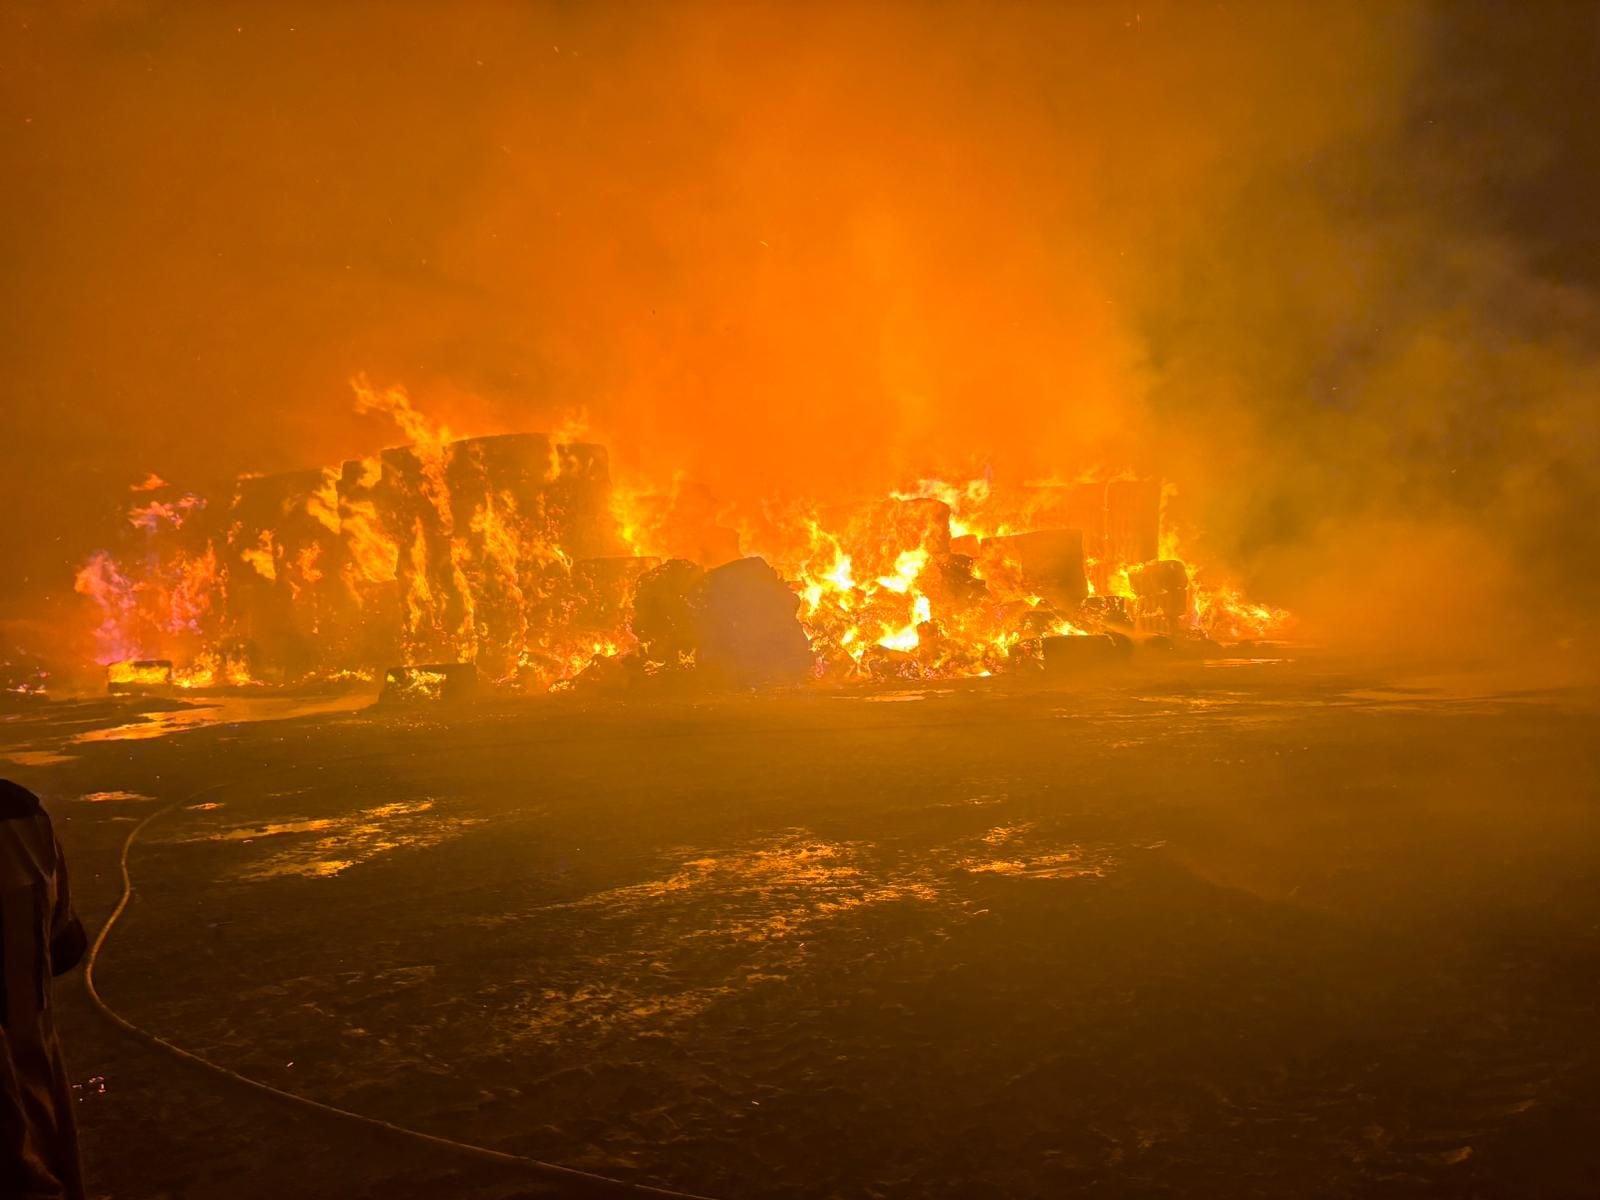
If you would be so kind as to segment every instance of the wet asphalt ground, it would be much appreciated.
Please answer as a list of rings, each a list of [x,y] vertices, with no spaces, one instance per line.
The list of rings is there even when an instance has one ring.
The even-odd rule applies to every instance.
[[[445,1136],[615,1176],[729,1197],[1151,1195],[1591,1195],[1600,1190],[1600,1154],[1588,1134],[1600,1088],[1595,1002],[1600,975],[1600,699],[1593,690],[1486,674],[1428,675],[1333,662],[1236,662],[1030,688],[996,681],[915,689],[581,705],[558,699],[393,714],[349,704],[298,716],[288,704],[152,719],[107,704],[37,706],[5,722],[7,773],[41,792],[57,821],[91,928],[117,899],[116,855],[134,820],[178,800],[133,853],[138,896],[101,962],[101,990],[123,1015],[229,1068],[300,1094]],[[99,1018],[71,982],[60,995],[89,1173],[99,1194],[121,1197],[581,1195],[582,1191],[271,1103],[128,1040]]]

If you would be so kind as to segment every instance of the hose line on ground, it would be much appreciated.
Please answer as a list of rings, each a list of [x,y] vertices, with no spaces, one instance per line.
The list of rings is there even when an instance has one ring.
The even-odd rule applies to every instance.
[[[142,833],[157,820],[225,786],[216,783],[145,816],[130,831],[121,848],[120,861],[123,894],[97,935],[86,957],[84,981],[89,1000],[101,1014],[125,1032],[185,1062],[228,1081],[285,1102],[462,1155],[522,1168],[547,1178],[596,1185],[633,1194],[673,1198],[677,1200],[712,1200],[697,1194],[616,1179],[573,1168],[434,1135],[302,1096],[235,1072],[174,1043],[128,1020],[109,1006],[99,992],[93,976],[104,946],[132,898],[133,888],[129,864],[131,850]]]

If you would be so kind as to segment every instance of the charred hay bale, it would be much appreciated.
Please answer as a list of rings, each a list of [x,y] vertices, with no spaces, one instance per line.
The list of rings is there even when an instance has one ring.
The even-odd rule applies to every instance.
[[[349,620],[353,603],[340,577],[348,555],[340,535],[331,478],[319,469],[239,478],[229,507],[226,558],[227,635],[256,643],[262,669],[292,677],[323,665],[326,654],[337,647],[337,634]]]
[[[718,681],[738,686],[792,683],[808,678],[814,668],[814,656],[798,617],[799,599],[764,558],[742,558],[707,572],[696,592],[694,605],[697,635],[697,664]]]
[[[647,659],[674,666],[695,656],[699,643],[699,628],[695,610],[697,594],[706,574],[697,564],[681,559],[672,559],[640,574],[634,586],[631,625]]]

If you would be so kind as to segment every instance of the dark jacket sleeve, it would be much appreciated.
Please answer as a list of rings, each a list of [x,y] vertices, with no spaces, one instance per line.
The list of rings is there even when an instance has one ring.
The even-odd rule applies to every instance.
[[[55,839],[56,865],[56,903],[52,916],[49,955],[52,974],[58,976],[76,967],[83,959],[88,947],[87,934],[72,905],[66,861],[58,839]]]
[[[0,819],[32,822],[37,835],[48,840],[54,855],[53,876],[55,902],[50,918],[48,953],[51,974],[58,975],[70,970],[82,961],[88,946],[86,933],[73,908],[64,855],[46,812],[35,794],[10,780],[0,779]]]

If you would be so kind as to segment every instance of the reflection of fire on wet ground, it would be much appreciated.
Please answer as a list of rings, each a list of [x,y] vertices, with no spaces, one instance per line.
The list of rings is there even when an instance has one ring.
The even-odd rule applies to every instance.
[[[72,737],[70,742],[81,745],[98,742],[148,740],[220,724],[234,724],[349,712],[369,705],[371,697],[363,693],[330,696],[303,697],[225,698],[158,711],[134,711],[132,719],[105,727],[87,730]]]
[[[676,866],[661,876],[530,911],[483,919],[491,929],[537,923],[552,940],[574,942],[553,958],[569,962],[564,979],[549,979],[513,1003],[507,1038],[546,1040],[621,1032],[643,1033],[695,1017],[721,998],[752,987],[785,983],[805,971],[812,943],[828,939],[835,954],[856,939],[863,960],[894,951],[882,930],[865,940],[847,922],[883,914],[894,906],[917,906],[899,939],[944,938],[946,926],[970,918],[971,902],[953,882],[976,875],[1007,875],[1030,880],[1099,879],[1115,867],[1118,858],[1107,849],[1047,843],[1028,826],[1005,832],[1016,841],[997,854],[994,833],[949,844],[904,867],[885,863],[868,842],[829,842],[799,829],[738,849],[680,853]]]
[[[1031,850],[1026,847],[1026,837],[1035,829],[1032,822],[995,827],[980,839],[988,851],[961,860],[960,865],[967,872],[1039,879],[1104,878],[1120,858],[1107,848],[1073,845],[1065,848],[1051,847]]]
[[[350,713],[371,704],[371,694],[354,691],[330,696],[218,697],[195,703],[145,697],[134,700],[93,701],[67,700],[39,703],[24,714],[8,714],[0,730],[0,760],[38,768],[72,762],[101,743],[154,741],[218,725],[240,726],[260,722]]]
[[[335,817],[292,819],[266,823],[243,823],[171,838],[173,843],[264,843],[267,853],[236,872],[233,878],[253,882],[289,877],[329,877],[400,848],[422,849],[442,843],[468,827],[481,823],[480,819],[444,816],[436,812],[433,799],[386,803]]]
[[[717,709],[679,740],[680,719],[641,709],[559,720],[539,710],[431,725],[372,717],[315,730],[192,735],[233,767],[211,813],[171,816],[134,863],[147,897],[107,966],[109,988],[144,1024],[247,1074],[418,1128],[570,1163],[590,1146],[650,1179],[720,1195],[863,1194],[938,1196],[1184,1187],[1199,1171],[1224,1195],[1242,1155],[1266,1195],[1307,1195],[1307,1178],[1349,1195],[1399,1169],[1429,1178],[1532,1104],[1540,1115],[1589,1011],[1539,973],[1581,941],[1587,918],[1557,945],[1479,937],[1463,893],[1514,916],[1525,878],[1498,873],[1502,841],[1533,863],[1520,815],[1483,842],[1485,869],[1444,874],[1426,821],[1430,794],[1466,795],[1486,814],[1506,789],[1489,753],[1458,769],[1451,754],[1494,729],[1450,690],[1281,673],[1258,696],[1216,672],[1110,689],[1017,695],[978,685],[919,705],[781,701],[753,716]],[[1546,786],[1570,761],[1579,720],[1554,701],[1488,745]],[[292,762],[294,792],[265,790],[258,764]],[[138,806],[79,804],[76,819],[125,820]],[[204,955],[171,956],[170,947],[193,945],[196,912],[206,919]],[[1552,896],[1590,896],[1554,862]],[[141,786],[98,769],[77,787]],[[388,749],[352,770],[339,765],[359,745]],[[1397,820],[1344,825],[1335,815],[1380,810]],[[815,1154],[816,1145],[865,1147],[853,1162]],[[613,751],[634,722],[656,737]]]

